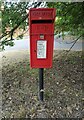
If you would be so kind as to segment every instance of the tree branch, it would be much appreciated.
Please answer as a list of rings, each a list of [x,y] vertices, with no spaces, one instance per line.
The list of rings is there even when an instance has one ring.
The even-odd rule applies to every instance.
[[[80,39],[82,35],[80,35],[74,42],[73,44],[67,52],[65,60],[66,60],[67,57],[69,53],[73,47],[79,39],[79,37]]]
[[[73,47],[75,44],[79,39],[82,35],[80,35],[74,42],[73,44],[68,51],[69,53],[70,51]]]
[[[9,33],[5,33],[4,35],[0,36],[0,40],[1,39],[6,36],[13,33],[21,24],[23,22],[26,20],[29,14],[28,14],[23,18],[22,19]],[[41,2],[39,2],[33,7],[35,8],[41,4]]]

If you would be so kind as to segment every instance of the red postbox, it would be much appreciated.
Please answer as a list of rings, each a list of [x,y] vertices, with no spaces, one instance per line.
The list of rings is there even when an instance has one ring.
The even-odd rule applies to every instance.
[[[31,8],[29,12],[29,16],[30,32],[30,66],[33,68],[51,68],[52,66],[53,51],[54,37],[54,25],[55,15],[56,17],[55,12],[56,10],[53,8]]]

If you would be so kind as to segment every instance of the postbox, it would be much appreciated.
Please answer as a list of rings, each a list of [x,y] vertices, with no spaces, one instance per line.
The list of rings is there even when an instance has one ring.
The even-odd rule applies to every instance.
[[[29,19],[30,35],[30,66],[33,68],[51,68],[52,66],[53,52],[54,36],[54,25],[55,15],[56,17],[55,12],[56,10],[53,8],[31,8],[29,11]]]

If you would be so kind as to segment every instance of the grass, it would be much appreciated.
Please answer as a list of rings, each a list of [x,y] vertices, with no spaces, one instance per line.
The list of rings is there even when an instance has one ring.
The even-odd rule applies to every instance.
[[[6,66],[4,66],[2,70],[3,82],[2,81],[3,87],[3,92],[2,96],[3,104],[2,109],[3,107],[3,117],[6,116],[6,118],[10,118],[12,116],[15,118],[19,118],[26,117],[33,118],[37,117],[38,111],[42,109],[43,108],[47,111],[48,117],[49,118],[78,118],[82,117],[82,105],[81,101],[83,98],[82,88],[82,84],[83,78],[81,77],[83,69],[82,66],[82,62],[83,58],[82,56],[82,52],[70,52],[66,60],[65,59],[66,55],[66,51],[60,51],[56,51],[53,61],[53,67],[50,69],[44,69],[44,102],[41,104],[38,99],[38,69],[31,69],[29,64],[28,60],[25,60],[21,62]]]

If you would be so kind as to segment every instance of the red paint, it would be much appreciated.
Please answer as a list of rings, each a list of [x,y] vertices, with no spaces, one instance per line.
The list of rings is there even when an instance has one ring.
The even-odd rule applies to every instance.
[[[29,17],[30,33],[30,66],[33,68],[51,68],[52,66],[53,51],[54,37],[54,28],[55,12],[56,10],[52,8],[31,8],[29,12]],[[37,58],[37,42],[38,40],[47,41],[46,47],[47,49],[46,54],[46,58]],[[40,39],[40,35],[42,35],[45,37],[41,37]]]

